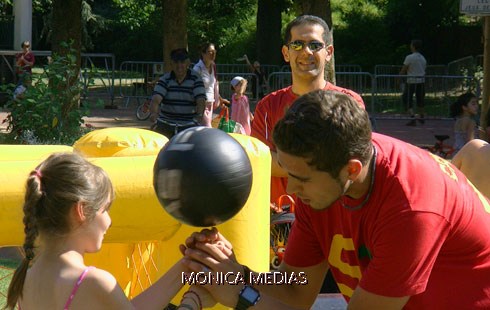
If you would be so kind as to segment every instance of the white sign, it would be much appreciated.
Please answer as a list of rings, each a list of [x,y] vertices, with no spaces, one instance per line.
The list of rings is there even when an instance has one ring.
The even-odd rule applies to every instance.
[[[460,12],[464,14],[471,15],[490,15],[490,0],[460,0]]]

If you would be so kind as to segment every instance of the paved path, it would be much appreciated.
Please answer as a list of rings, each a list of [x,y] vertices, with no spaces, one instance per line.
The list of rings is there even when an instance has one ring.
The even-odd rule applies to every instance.
[[[453,120],[447,120],[428,119],[423,125],[419,123],[415,127],[406,126],[407,119],[393,119],[377,118],[376,123],[377,131],[384,134],[392,136],[404,141],[417,145],[433,145],[435,141],[434,134],[447,135],[451,137],[447,143],[452,144],[453,128],[454,124]],[[149,128],[151,122],[137,120],[135,113],[136,106],[132,104],[127,108],[121,105],[117,109],[95,108],[91,109],[90,116],[85,118],[85,123],[97,128],[116,127],[126,127]],[[0,132],[5,131],[6,125],[1,123],[8,113],[0,110]]]

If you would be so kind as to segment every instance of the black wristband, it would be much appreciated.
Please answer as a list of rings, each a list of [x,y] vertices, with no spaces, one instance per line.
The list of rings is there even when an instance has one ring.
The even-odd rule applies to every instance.
[[[243,273],[244,280],[246,284],[251,284],[251,282],[250,275],[251,271],[249,267],[245,265],[242,265],[243,269],[243,271],[244,275]]]

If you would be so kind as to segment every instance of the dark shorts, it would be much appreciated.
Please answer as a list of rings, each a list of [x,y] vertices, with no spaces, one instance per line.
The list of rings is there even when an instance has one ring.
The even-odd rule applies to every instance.
[[[170,139],[176,134],[186,129],[194,127],[199,126],[198,124],[192,122],[192,123],[181,124],[165,122],[158,120],[156,126],[154,130],[159,133],[163,134],[165,136],[169,139]]]

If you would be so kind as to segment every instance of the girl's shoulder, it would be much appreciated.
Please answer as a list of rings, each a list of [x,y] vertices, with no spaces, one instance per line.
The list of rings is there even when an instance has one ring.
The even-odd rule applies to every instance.
[[[117,281],[115,277],[109,272],[99,268],[92,267],[87,273],[76,294],[79,301],[82,300],[91,300],[94,304],[106,306],[110,308],[117,306],[118,309],[125,309],[131,305]]]

